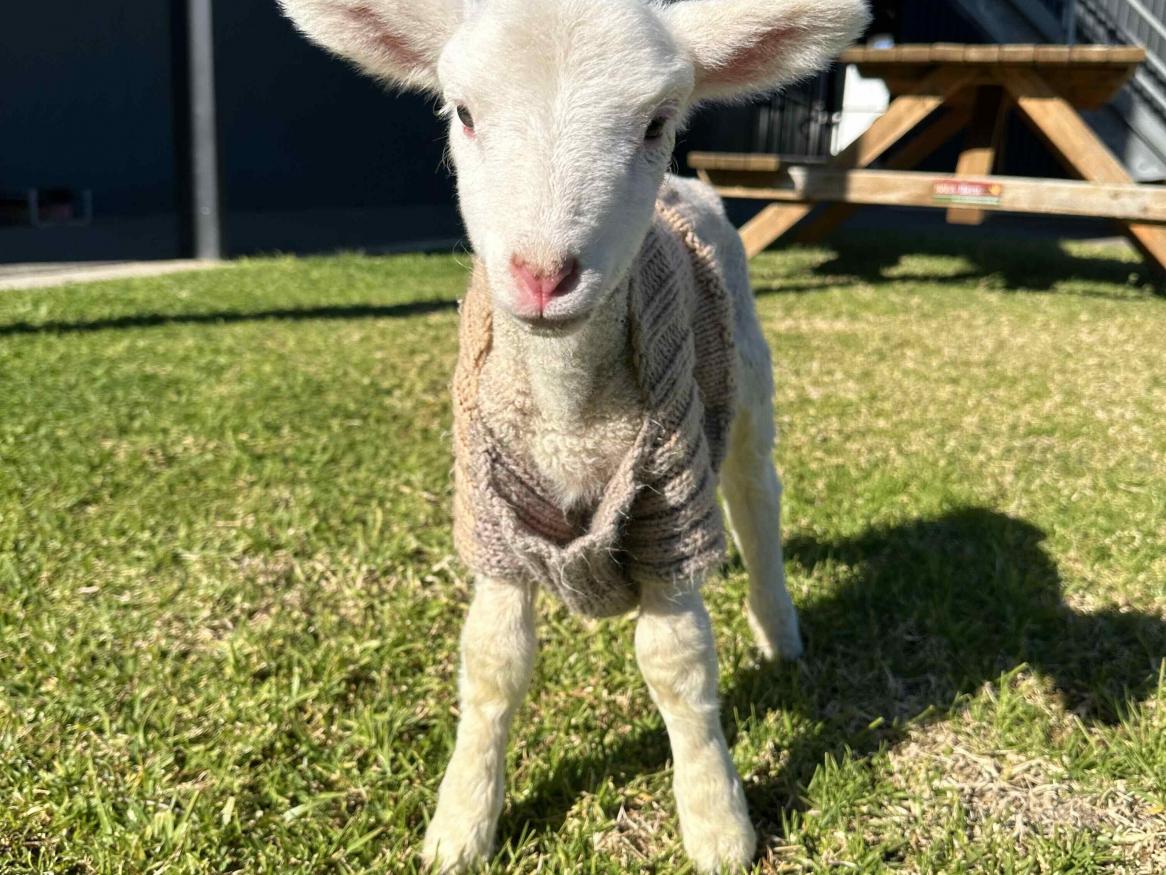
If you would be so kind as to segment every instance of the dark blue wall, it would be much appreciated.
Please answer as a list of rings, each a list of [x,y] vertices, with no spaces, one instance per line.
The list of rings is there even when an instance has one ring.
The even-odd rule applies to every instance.
[[[308,43],[279,15],[274,0],[219,0],[215,5],[217,77],[225,203],[228,210],[271,211],[450,203],[453,185],[441,164],[444,134],[428,99],[390,93]],[[176,210],[171,4],[166,0],[61,0],[37,4],[7,2],[0,22],[0,192],[55,186],[92,189],[99,215],[143,215]]]
[[[96,209],[123,214],[150,214],[175,209],[174,157],[172,143],[169,4],[164,0],[115,0],[29,3],[9,1],[0,14],[0,191],[21,191],[26,188],[62,186],[93,189]]]
[[[454,189],[441,163],[445,135],[430,99],[391,93],[303,39],[277,12],[274,0],[231,0],[216,3],[216,39],[218,54],[218,97],[223,145],[223,171],[231,210],[282,210],[312,207],[370,207],[402,204],[450,202]]]

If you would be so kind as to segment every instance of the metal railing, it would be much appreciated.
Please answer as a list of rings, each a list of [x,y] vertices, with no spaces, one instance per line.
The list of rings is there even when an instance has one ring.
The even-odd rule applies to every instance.
[[[839,108],[839,96],[836,71],[828,71],[778,94],[766,102],[757,105],[754,109],[753,151],[809,157],[828,157]]]

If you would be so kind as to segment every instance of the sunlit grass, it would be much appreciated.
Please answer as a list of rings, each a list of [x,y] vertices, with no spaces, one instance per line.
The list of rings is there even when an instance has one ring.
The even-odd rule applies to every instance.
[[[456,638],[469,587],[450,550],[448,384],[464,266],[450,256],[247,261],[219,271],[0,296],[0,792],[0,872],[410,872],[454,731]],[[1166,304],[1129,253],[1114,246],[964,244],[873,235],[828,248],[785,249],[755,260],[759,312],[775,350],[789,576],[810,644],[800,665],[759,665],[740,611],[744,582],[738,563],[705,590],[719,631],[725,723],[763,841],[759,871],[1166,872],[1166,344]],[[516,726],[498,872],[685,872],[671,802],[667,740],[634,665],[629,619],[586,628],[546,600],[536,681]]]

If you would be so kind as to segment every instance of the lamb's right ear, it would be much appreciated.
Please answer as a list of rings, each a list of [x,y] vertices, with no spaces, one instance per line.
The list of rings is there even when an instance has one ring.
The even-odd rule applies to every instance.
[[[277,0],[284,12],[305,36],[335,54],[350,60],[377,78],[401,87],[433,91],[438,89],[436,66],[441,51],[462,20],[464,12],[463,0]]]

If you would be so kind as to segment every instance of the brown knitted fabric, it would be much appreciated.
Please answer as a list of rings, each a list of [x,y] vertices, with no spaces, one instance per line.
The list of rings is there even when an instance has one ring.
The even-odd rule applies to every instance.
[[[717,474],[725,454],[734,401],[733,305],[717,270],[712,249],[697,238],[689,221],[663,201],[657,203],[655,221],[631,271],[629,299],[632,356],[646,414],[638,437],[589,515],[567,514],[553,501],[541,475],[520,447],[501,446],[478,408],[478,379],[491,347],[491,304],[484,270],[477,264],[460,311],[460,348],[454,382],[455,495],[453,536],[462,559],[473,572],[489,577],[530,581],[550,588],[574,613],[594,617],[614,616],[636,608],[640,583],[652,581],[696,582],[724,559],[724,528],[716,498]]]

